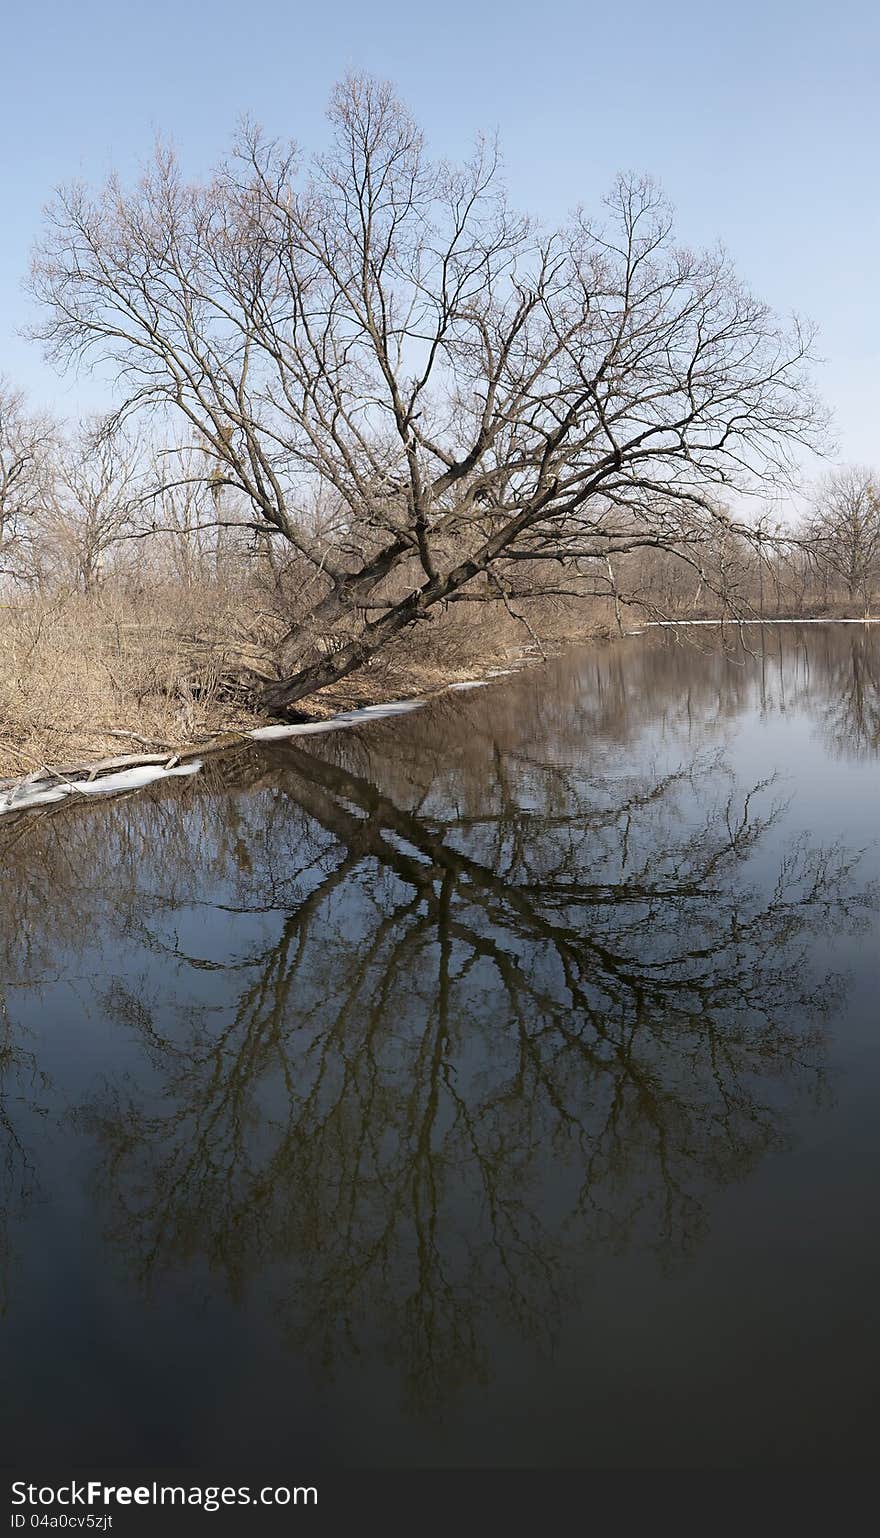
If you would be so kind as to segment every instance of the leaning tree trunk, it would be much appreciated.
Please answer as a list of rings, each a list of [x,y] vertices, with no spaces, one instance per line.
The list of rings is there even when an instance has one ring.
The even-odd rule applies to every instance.
[[[272,712],[282,714],[309,695],[355,672],[386,646],[393,638],[424,615],[435,605],[464,587],[480,574],[489,572],[493,563],[538,517],[556,494],[558,482],[554,477],[532,502],[487,539],[474,554],[444,574],[438,573],[374,621],[365,622],[359,635],[338,651],[301,667],[291,675],[267,686],[261,696],[262,705]],[[374,588],[386,562],[389,572],[400,560],[399,549],[411,552],[411,542],[400,541],[389,547],[355,578],[342,588],[342,596],[351,599],[369,591],[367,581]],[[339,601],[339,592],[329,599]],[[309,619],[314,622],[316,610]]]
[[[425,614],[437,603],[459,589],[485,569],[486,560],[473,559],[462,563],[444,577],[438,576],[410,594],[375,621],[365,623],[359,635],[337,651],[305,665],[289,676],[266,686],[260,697],[261,704],[272,713],[282,714],[313,693],[350,675],[368,662],[397,635]]]
[[[318,639],[328,631],[332,631],[344,620],[349,620],[366,604],[380,582],[393,571],[412,550],[411,541],[398,538],[372,557],[361,570],[339,581],[309,612],[302,623],[292,626],[278,643],[278,661],[281,672],[288,678],[296,676],[304,667],[315,659]]]

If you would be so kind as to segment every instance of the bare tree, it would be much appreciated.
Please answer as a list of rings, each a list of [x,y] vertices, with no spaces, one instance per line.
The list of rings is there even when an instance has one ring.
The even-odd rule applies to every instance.
[[[184,587],[221,573],[228,576],[230,564],[239,562],[243,569],[249,568],[255,555],[268,553],[272,557],[269,525],[256,521],[240,491],[229,488],[213,457],[196,441],[154,444],[144,465],[144,487],[137,524],[125,537],[145,540],[153,535],[164,535],[164,564]]]
[[[873,472],[865,467],[848,467],[829,476],[819,490],[814,510],[807,521],[804,533],[815,564],[825,579],[842,584],[849,602],[859,604],[865,616],[869,614],[880,583],[880,486]]]
[[[165,563],[182,586],[188,589],[209,571],[216,572],[221,556],[223,530],[217,528],[218,493],[211,483],[210,468],[202,451],[196,446],[185,444],[159,446],[154,452],[149,474],[150,491],[140,522],[140,533],[163,534],[162,552]]]
[[[51,483],[51,462],[56,439],[55,429],[48,419],[29,412],[23,396],[0,377],[0,578],[33,575],[33,549],[31,538],[34,521],[44,507]]]
[[[618,178],[600,222],[579,211],[562,227],[547,231],[512,210],[499,183],[497,151],[485,143],[458,169],[429,160],[418,128],[387,85],[355,76],[336,89],[331,105],[333,147],[304,168],[296,150],[245,128],[231,156],[206,184],[187,184],[172,154],[161,149],[134,191],[113,180],[96,196],[79,184],[59,193],[33,264],[33,286],[47,312],[38,334],[61,363],[97,362],[113,370],[119,389],[118,419],[143,409],[180,412],[214,461],[214,484],[244,494],[254,522],[293,547],[314,578],[314,602],[287,637],[266,703],[279,711],[352,671],[437,604],[468,595],[500,603],[522,571],[599,571],[607,592],[608,561],[639,547],[674,549],[686,562],[709,534],[734,524],[716,505],[717,493],[758,490],[787,472],[795,448],[815,441],[820,416],[803,378],[810,339],[796,323],[788,332],[737,280],[723,251],[696,254],[675,244],[670,211],[649,180]],[[338,508],[330,537],[316,532],[308,513],[318,497]],[[314,639],[330,635],[334,644],[315,656]]]
[[[40,521],[52,564],[71,584],[86,593],[94,592],[104,577],[110,552],[134,528],[144,495],[144,451],[135,437],[121,430],[109,431],[102,420],[84,422],[74,436],[61,444],[51,496]]]

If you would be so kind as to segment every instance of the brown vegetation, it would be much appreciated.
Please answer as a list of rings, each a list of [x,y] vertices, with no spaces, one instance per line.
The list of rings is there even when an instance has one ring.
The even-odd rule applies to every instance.
[[[142,599],[112,591],[86,595],[74,593],[28,595],[0,608],[0,770],[28,772],[45,764],[142,748],[154,748],[198,737],[238,720],[252,724],[246,714],[222,696],[220,681],[224,668],[224,649],[214,649],[206,621],[214,606],[193,603],[187,612],[185,593],[153,590]]]
[[[138,751],[173,750],[265,724],[266,716],[254,707],[247,681],[268,666],[279,635],[279,615],[259,606],[260,595],[205,582],[187,589],[168,583],[138,595],[115,584],[87,593],[34,593],[0,606],[0,776],[26,775],[43,766]],[[487,613],[459,609],[440,614],[366,669],[310,700],[310,714],[321,717],[340,709],[413,693],[424,693],[534,646],[529,629],[502,609]],[[563,603],[534,617],[547,646],[607,630],[607,610]]]

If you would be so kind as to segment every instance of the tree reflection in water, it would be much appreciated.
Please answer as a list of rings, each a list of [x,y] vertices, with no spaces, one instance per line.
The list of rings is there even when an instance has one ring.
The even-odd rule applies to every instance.
[[[219,1031],[211,1012],[192,1010],[173,1032],[120,988],[114,1002],[142,1034],[164,1081],[159,1105],[116,1091],[91,1107],[86,1121],[105,1149],[104,1175],[114,1234],[143,1277],[205,1254],[239,1292],[250,1274],[280,1261],[291,1267],[276,1304],[298,1343],[319,1344],[325,1365],[344,1343],[355,1349],[367,1319],[405,1366],[414,1393],[425,1398],[482,1369],[481,1338],[493,1314],[513,1318],[520,1330],[550,1329],[573,1254],[589,1240],[622,1244],[637,1227],[666,1251],[689,1248],[704,1225],[706,1190],[743,1174],[785,1135],[779,1083],[788,1079],[817,1094],[822,1080],[818,1024],[834,993],[829,979],[817,992],[807,967],[810,930],[848,918],[849,864],[839,853],[789,849],[770,895],[756,893],[737,878],[775,814],[758,812],[756,795],[727,802],[677,842],[661,826],[695,779],[673,774],[599,810],[570,806],[557,823],[511,802],[468,836],[468,854],[456,845],[457,822],[417,818],[344,766],[291,749],[278,779],[294,816],[288,843],[299,852],[303,889],[268,944],[232,961],[174,951],[178,963],[225,968],[235,1004]],[[251,887],[261,910],[278,908],[278,879]]]
[[[6,1312],[9,1275],[14,1263],[14,1252],[11,1231],[16,1218],[24,1211],[36,1192],[36,1167],[33,1153],[20,1126],[22,1114],[45,1114],[44,1095],[48,1084],[39,1068],[37,1054],[23,1045],[21,1029],[13,1025],[4,996],[0,992],[0,1319]]]
[[[228,762],[200,787],[179,786],[137,809],[107,808],[100,826],[104,857],[73,847],[88,836],[88,819],[67,820],[66,853],[107,897],[101,922],[166,963],[170,987],[143,991],[132,974],[116,982],[107,1005],[147,1052],[154,1074],[112,1079],[75,1116],[100,1149],[95,1178],[110,1241],[148,1291],[168,1273],[206,1262],[237,1297],[265,1285],[285,1338],[328,1371],[349,1352],[379,1351],[424,1406],[485,1373],[495,1322],[551,1340],[565,1298],[588,1276],[591,1247],[651,1244],[668,1264],[687,1254],[705,1229],[710,1192],[747,1174],[768,1151],[785,1145],[793,1101],[823,1093],[823,1021],[840,997],[841,981],[814,975],[813,937],[862,923],[872,902],[845,850],[784,841],[784,806],[772,781],[739,788],[720,758],[621,778],[584,763],[585,721],[576,700],[553,699],[557,725],[525,737],[475,701],[450,713],[445,743],[443,711],[370,733]],[[437,775],[438,742],[452,767]],[[522,715],[524,681],[509,708]],[[252,790],[229,795],[223,777]]]
[[[880,755],[880,646],[876,629],[855,629],[847,635],[847,647],[826,644],[822,670],[823,686],[814,707],[820,724],[824,741],[836,756],[870,758]]]

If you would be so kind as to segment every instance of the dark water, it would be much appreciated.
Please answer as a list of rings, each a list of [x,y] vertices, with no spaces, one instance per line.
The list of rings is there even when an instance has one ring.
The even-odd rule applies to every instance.
[[[324,1464],[639,1465],[874,1463],[879,1430],[880,920],[880,639],[876,630],[752,632],[755,653],[663,637],[584,651],[407,716],[216,763],[199,779],[79,812],[66,806],[0,831],[0,1370],[4,1461],[63,1455],[71,1460],[309,1472]]]

